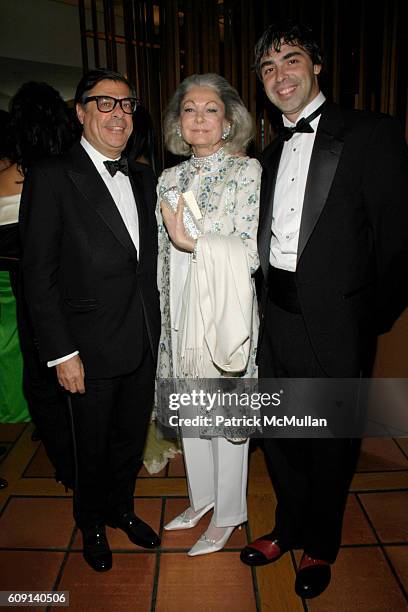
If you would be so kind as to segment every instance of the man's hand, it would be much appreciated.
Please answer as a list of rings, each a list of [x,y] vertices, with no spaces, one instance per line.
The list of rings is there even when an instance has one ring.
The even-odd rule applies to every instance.
[[[58,380],[60,385],[72,393],[85,393],[84,376],[84,370],[82,362],[78,354],[66,361],[55,366]]]
[[[192,252],[195,246],[195,240],[190,237],[186,232],[184,225],[183,219],[184,201],[182,197],[180,197],[178,203],[176,214],[163,202],[161,202],[161,211],[165,225],[171,240],[176,247],[183,251]]]

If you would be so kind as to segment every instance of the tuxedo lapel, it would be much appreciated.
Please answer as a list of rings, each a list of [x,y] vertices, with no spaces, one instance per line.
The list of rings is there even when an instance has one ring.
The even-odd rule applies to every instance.
[[[333,105],[327,108],[323,113],[318,126],[310,163],[306,185],[302,214],[299,238],[297,259],[298,262],[324,207],[333,181],[344,144],[340,136],[343,125],[339,109]]]
[[[72,159],[72,169],[68,169],[68,175],[85,198],[110,229],[117,239],[131,256],[136,259],[137,255],[136,249],[118,209],[105,183],[81,144],[77,144],[71,151]]]
[[[273,201],[277,175],[283,146],[283,142],[279,139],[276,139],[263,154],[262,163],[263,168],[261,185],[260,202],[260,212],[258,232],[258,249],[261,266],[265,280],[267,279],[269,266],[271,234],[273,210]]]
[[[136,204],[138,213],[139,237],[139,252],[138,257],[140,266],[143,261],[143,257],[146,250],[146,242],[147,238],[146,234],[146,230],[148,226],[147,215],[147,211],[142,178],[141,173],[137,171],[133,170],[129,175],[130,180]]]

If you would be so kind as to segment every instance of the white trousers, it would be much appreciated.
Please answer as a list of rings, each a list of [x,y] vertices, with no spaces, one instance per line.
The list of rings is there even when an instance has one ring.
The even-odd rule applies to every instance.
[[[248,465],[248,456],[249,440],[240,444],[234,444],[222,437],[215,437],[211,439],[191,438],[183,437],[184,456],[190,501],[193,510],[197,511],[210,503],[214,502],[214,513],[212,521],[215,526],[219,527],[236,526],[247,520],[247,509],[246,496]]]

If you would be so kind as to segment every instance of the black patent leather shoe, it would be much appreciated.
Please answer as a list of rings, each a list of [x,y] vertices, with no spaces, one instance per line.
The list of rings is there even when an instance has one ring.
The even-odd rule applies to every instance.
[[[7,488],[8,484],[7,480],[1,477],[0,478],[0,489],[2,489]]]
[[[301,597],[310,599],[319,596],[325,590],[330,583],[331,577],[331,569],[329,563],[326,561],[313,559],[305,554],[302,558],[296,578],[295,587],[296,594]]]
[[[106,536],[104,525],[97,525],[82,529],[83,541],[83,556],[85,560],[90,566],[93,569],[98,572],[102,572],[110,570],[112,567],[112,555]]]
[[[134,512],[128,512],[117,517],[112,520],[107,522],[108,525],[114,528],[119,528],[125,532],[132,543],[145,548],[155,548],[159,546],[161,542],[159,537],[149,525],[136,516]]]

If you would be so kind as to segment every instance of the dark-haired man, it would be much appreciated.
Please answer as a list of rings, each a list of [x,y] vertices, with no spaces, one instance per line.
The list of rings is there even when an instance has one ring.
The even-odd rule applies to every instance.
[[[152,549],[161,543],[152,529],[134,514],[133,497],[136,475],[140,465],[153,399],[155,366],[159,328],[159,310],[156,280],[157,233],[154,213],[155,187],[152,173],[148,167],[140,164],[130,171],[122,154],[132,130],[132,114],[137,103],[131,87],[123,75],[100,68],[85,75],[79,83],[75,97],[77,116],[83,127],[83,136],[67,155],[38,164],[25,180],[21,208],[24,286],[39,346],[40,358],[55,368],[59,383],[70,393],[76,451],[77,471],[74,499],[74,516],[83,536],[85,560],[97,571],[109,570],[113,562],[105,531],[106,524],[123,529],[133,543]]]
[[[388,331],[408,302],[406,275],[408,260],[408,155],[398,122],[385,115],[342,109],[327,102],[317,83],[323,63],[320,50],[309,29],[301,25],[286,23],[269,27],[256,45],[256,69],[269,99],[284,114],[281,134],[264,152],[258,242],[262,276],[261,323],[259,346],[259,376],[263,378],[356,378],[369,375],[374,357],[377,333]],[[274,529],[246,547],[241,554],[242,561],[250,565],[263,565],[275,561],[291,548],[300,548],[304,551],[295,583],[296,592],[303,597],[317,597],[330,582],[330,564],[335,561],[340,545],[343,514],[358,449],[358,441],[347,439],[275,439],[263,440],[278,502]]]

